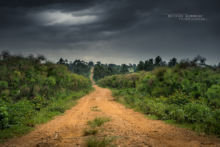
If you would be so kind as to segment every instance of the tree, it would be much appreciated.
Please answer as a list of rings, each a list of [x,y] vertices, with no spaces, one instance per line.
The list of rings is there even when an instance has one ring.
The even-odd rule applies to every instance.
[[[65,62],[63,58],[60,58],[58,62],[56,63],[59,64],[65,64]]]
[[[206,60],[206,58],[199,55],[197,55],[193,60],[192,62],[196,64],[198,64],[199,61],[199,65],[200,64],[204,65]]]
[[[10,56],[10,55],[9,51],[2,51],[1,54],[2,59],[5,60],[9,58]]]
[[[153,63],[153,59],[150,59],[145,61],[145,66],[144,64],[145,67],[143,68],[147,71],[149,71],[153,70],[154,66]]]
[[[93,66],[94,66],[94,64],[91,60],[88,64],[90,67]]]
[[[153,62],[153,58],[150,58],[149,60],[149,64],[153,65],[154,63]]]
[[[89,64],[86,62],[82,60],[75,60],[74,62],[70,62],[69,65],[67,61],[66,63],[68,66],[68,67],[70,70],[71,71],[78,74],[83,75],[87,77],[89,76],[90,68]]]
[[[158,55],[155,59],[155,65],[157,66],[161,66],[162,64],[162,58],[159,56]]]
[[[38,58],[38,60],[43,61],[47,60],[46,59],[44,55],[40,55],[36,58]]]
[[[176,65],[177,63],[177,59],[175,57],[171,59],[170,60],[168,64],[169,67],[172,67]]]
[[[126,64],[122,64],[121,67],[120,72],[123,73],[127,73],[128,71],[128,66]]]
[[[143,61],[140,61],[138,65],[137,66],[137,71],[145,70],[144,69],[145,65]]]
[[[200,63],[204,65],[205,65],[206,59],[207,58],[203,57],[200,59]]]
[[[101,65],[101,62],[100,61],[96,61],[98,62],[95,64],[100,65]]]
[[[66,58],[64,61],[65,63],[63,64],[68,64],[68,60]]]

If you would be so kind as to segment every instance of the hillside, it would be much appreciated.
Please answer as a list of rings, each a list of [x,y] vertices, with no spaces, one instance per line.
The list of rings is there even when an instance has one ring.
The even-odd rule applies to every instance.
[[[91,82],[86,78],[72,73],[68,70],[66,66],[54,64],[46,61],[43,56],[36,57],[30,56],[29,57],[13,56],[9,55],[6,51],[2,56],[2,58],[0,61],[0,125],[0,139],[8,138],[16,135],[20,135],[30,130],[37,124],[45,122],[52,118],[54,116],[64,112],[68,108],[74,104],[73,100],[83,96],[89,92],[91,88]]]
[[[168,120],[174,123],[181,124],[182,126],[190,128],[199,132],[205,132],[208,134],[213,134],[220,135],[220,72],[216,70],[194,66],[188,66],[180,64],[172,68],[164,67],[159,67],[153,70],[154,71],[144,72],[144,71],[136,73],[124,75],[115,75],[103,78],[98,83],[102,86],[111,88],[117,100],[122,103],[141,112],[157,119]]]

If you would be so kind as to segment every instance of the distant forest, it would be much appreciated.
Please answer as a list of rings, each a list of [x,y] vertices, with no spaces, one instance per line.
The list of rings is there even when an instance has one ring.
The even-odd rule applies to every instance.
[[[95,63],[92,61],[88,62],[81,60],[78,59],[74,61],[70,61],[70,62],[66,59],[60,58],[57,64],[61,64],[66,65],[69,69],[71,71],[78,74],[88,77],[90,72],[91,67],[95,66],[94,67],[94,78],[96,81],[110,75],[121,74],[129,73],[141,71],[151,71],[158,67],[173,67],[178,64],[181,64],[181,66],[189,67],[187,66],[195,67],[195,66],[211,68],[215,70],[216,69],[220,68],[220,63],[217,65],[207,65],[206,62],[206,58],[199,55],[197,56],[191,60],[187,59],[183,59],[178,61],[178,59],[174,57],[169,60],[169,62],[163,61],[162,57],[158,56],[153,59],[153,58],[148,59],[144,61],[141,61],[137,64],[130,64],[132,63],[126,64],[117,65],[115,64],[104,64],[99,61],[100,62]]]

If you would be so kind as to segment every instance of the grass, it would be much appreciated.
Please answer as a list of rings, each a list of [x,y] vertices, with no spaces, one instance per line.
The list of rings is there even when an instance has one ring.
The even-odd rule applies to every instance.
[[[197,124],[199,123],[194,124],[186,123],[179,123],[174,120],[165,120],[163,121],[167,124],[170,124],[181,128],[188,129],[194,131],[199,135],[204,134],[205,131],[204,130],[202,124]]]
[[[112,137],[106,137],[102,138],[94,137],[95,136],[88,138],[86,142],[86,146],[89,147],[107,147],[114,146],[113,144],[112,146],[112,141],[115,139]]]
[[[154,120],[158,120],[158,117],[155,115],[149,114],[145,116],[148,118]]]
[[[0,130],[0,143],[5,141],[10,138],[18,136],[21,136],[33,130],[35,125],[45,123],[54,118],[54,116],[60,115],[64,113],[65,111],[65,110],[69,109],[75,105],[77,104],[76,100],[83,96],[87,94],[89,92],[80,91],[78,92],[64,93],[57,96],[57,97],[50,105],[46,107],[41,109],[41,110],[36,112],[34,116],[30,117],[32,118],[28,120],[26,120],[20,124],[13,125],[6,129],[2,130]]]
[[[94,120],[90,121],[87,122],[88,125],[93,128],[96,127],[98,127],[102,125],[106,122],[110,121],[110,118],[104,117],[96,117]]]
[[[83,135],[86,136],[92,135],[96,135],[98,132],[98,130],[93,128],[89,129],[84,129]]]
[[[34,129],[32,128],[34,127],[31,127],[23,125],[13,125],[15,126],[10,126],[12,127],[7,129],[1,130],[0,131],[0,143],[4,143],[3,142],[7,140],[5,139],[11,138],[15,136],[21,136],[28,132],[29,132]]]
[[[145,116],[145,117],[152,120],[160,120],[157,115],[151,114],[146,114],[142,112],[139,108],[132,106],[127,103],[126,102],[123,95],[120,95],[118,90],[112,89],[110,88],[112,92],[114,97],[116,97],[116,101],[124,105],[125,107],[133,109],[135,111],[139,112],[146,115]],[[195,133],[201,134],[205,132],[202,125],[200,124],[195,124],[185,123],[187,122],[183,123],[179,123],[174,120],[161,120],[163,121],[167,124],[173,125],[178,127],[191,130],[197,132]]]
[[[101,110],[97,107],[99,106],[94,106],[90,108],[92,110],[90,111],[95,111],[100,112]]]

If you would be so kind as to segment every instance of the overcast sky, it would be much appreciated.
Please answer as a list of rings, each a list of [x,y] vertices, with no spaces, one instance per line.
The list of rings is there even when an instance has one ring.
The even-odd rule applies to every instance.
[[[14,54],[20,54],[24,55],[33,54],[42,54],[52,61],[56,61],[61,57],[71,60],[80,59],[97,61],[101,61],[107,63],[136,63],[140,60],[144,60],[159,55],[163,57],[163,59],[167,60],[174,56],[179,59],[184,58],[191,58],[199,54],[207,58],[208,64],[215,64],[220,62],[220,4],[219,0],[0,0],[0,51],[7,50]]]

